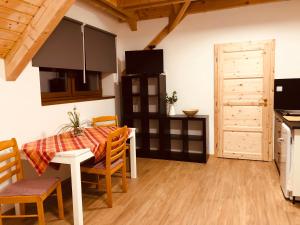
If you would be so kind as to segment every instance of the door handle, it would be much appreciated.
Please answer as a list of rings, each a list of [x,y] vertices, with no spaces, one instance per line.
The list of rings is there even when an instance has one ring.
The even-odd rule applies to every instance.
[[[265,106],[265,108],[268,104],[268,99],[267,98],[263,98],[259,103],[259,106]]]

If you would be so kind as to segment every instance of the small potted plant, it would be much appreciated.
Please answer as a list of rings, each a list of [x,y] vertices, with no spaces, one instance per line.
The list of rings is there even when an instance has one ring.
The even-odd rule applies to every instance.
[[[167,93],[166,100],[166,101],[169,105],[169,110],[168,115],[172,116],[176,115],[174,104],[176,103],[178,99],[177,96],[177,92],[175,91],[174,90],[171,96],[167,96],[169,95]]]
[[[74,106],[73,111],[70,111],[67,113],[69,117],[70,123],[66,124],[65,123],[61,129],[60,129],[59,133],[70,131],[73,132],[74,135],[77,136],[81,135],[83,131],[83,127],[81,127],[80,118],[79,120],[80,115],[76,110],[76,106],[75,108]]]

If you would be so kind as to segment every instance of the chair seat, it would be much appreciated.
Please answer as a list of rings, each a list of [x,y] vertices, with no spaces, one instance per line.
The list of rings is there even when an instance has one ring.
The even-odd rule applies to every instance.
[[[7,186],[2,190],[0,192],[0,197],[19,196],[33,196],[37,195],[39,196],[47,192],[55,183],[59,181],[59,178],[38,178],[34,179],[23,179]]]
[[[106,160],[104,160],[106,159],[102,160],[97,163],[93,163],[90,161],[87,162],[82,164],[83,167],[98,169],[105,170],[106,168]],[[111,164],[111,169],[115,168],[123,162],[123,160],[124,159],[120,158],[118,159]]]

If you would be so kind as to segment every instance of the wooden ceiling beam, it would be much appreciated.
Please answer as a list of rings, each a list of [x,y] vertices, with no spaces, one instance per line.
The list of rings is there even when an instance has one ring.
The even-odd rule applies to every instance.
[[[174,20],[170,25],[169,28],[169,32],[171,32],[181,21],[184,17],[187,11],[187,10],[191,3],[191,0],[185,0],[185,2],[177,15]]]
[[[159,44],[168,34],[174,30],[176,26],[180,23],[187,14],[186,13],[191,3],[191,0],[185,0],[185,1],[182,6],[177,15],[173,17],[169,17],[169,21],[168,25],[164,27],[160,33],[144,48],[146,49],[151,49]]]
[[[136,10],[135,12],[138,16],[139,20],[143,20],[154,19],[168,17],[172,13],[173,7],[169,6],[162,6],[160,7],[155,8],[151,8]],[[180,4],[176,4],[174,5],[179,5],[180,8]]]
[[[110,0],[91,0],[96,4],[97,4],[104,10],[105,10],[113,16],[116,17],[122,21],[126,21],[129,25],[132,31],[136,31],[137,29],[137,18],[134,13],[125,11],[117,6],[117,0],[114,5]]]
[[[131,30],[133,31],[137,31],[137,19],[133,19],[132,17],[130,18],[128,18],[127,21],[128,25],[129,25]]]
[[[190,14],[200,13],[212,11],[217,10],[227,9],[246,6],[252,5],[270,3],[277,2],[290,1],[288,0],[197,0],[192,2],[187,13]],[[171,10],[170,11],[171,7],[170,5],[168,6],[162,6],[155,8],[145,8],[138,10],[135,11],[139,18],[139,20],[143,20],[154,19],[158,18],[169,17]],[[175,4],[175,6],[177,5],[179,4]]]
[[[14,46],[8,53],[5,57],[5,64],[6,80],[11,81],[16,80],[25,67],[43,44],[61,20],[67,11],[76,0],[45,0],[29,24],[21,35],[19,39]]]
[[[184,3],[186,1],[184,0],[160,0],[156,1],[140,1],[134,4],[129,4],[125,2],[121,3],[119,6],[126,10],[130,10],[133,11],[142,9],[146,9],[158,7],[169,5],[176,4]]]
[[[116,7],[118,7],[119,3],[118,0],[105,0]]]
[[[202,1],[196,1],[192,3],[190,9],[189,7],[188,13],[191,14],[205,12],[211,11],[218,10],[233,8],[247,6],[251,5],[268,3],[277,2],[290,1],[288,0],[204,0]]]
[[[117,6],[113,4],[108,0],[97,0],[102,3],[106,6],[112,10],[117,12],[118,13],[122,15],[126,18],[131,17],[131,15],[127,12],[126,12]]]
[[[172,10],[170,14],[170,16],[175,15],[176,16],[180,10],[181,6],[182,5],[177,4],[173,4],[172,6]]]
[[[115,10],[110,7],[107,6],[107,4],[105,4],[101,1],[97,0],[86,0],[86,2],[87,2],[93,6],[100,9],[100,10],[105,12],[112,16],[113,17],[117,18],[118,19],[122,22],[125,22],[127,18],[125,17],[127,16],[119,12],[119,10]]]

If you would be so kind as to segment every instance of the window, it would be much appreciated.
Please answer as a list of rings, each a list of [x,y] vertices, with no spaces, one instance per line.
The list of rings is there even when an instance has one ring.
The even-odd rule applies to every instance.
[[[101,72],[86,71],[86,83],[83,82],[83,71],[77,70],[58,69],[50,68],[40,68],[40,83],[41,93],[42,105],[46,105],[66,103],[72,102],[83,101],[95,100],[107,98],[114,98],[111,96],[103,97],[102,92]]]

